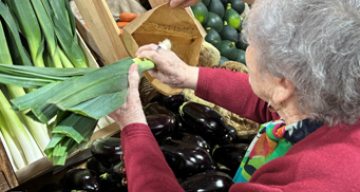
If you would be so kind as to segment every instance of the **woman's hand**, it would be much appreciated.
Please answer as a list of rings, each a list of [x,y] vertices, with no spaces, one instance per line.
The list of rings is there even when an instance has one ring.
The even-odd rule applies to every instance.
[[[188,65],[183,61],[173,52],[169,50],[164,49],[159,46],[155,44],[149,44],[143,46],[139,48],[136,54],[138,58],[146,58],[152,60],[156,65],[156,69],[149,72],[151,75],[164,83],[174,87],[186,88],[190,88],[194,89],[196,86],[198,78],[198,67],[193,67]]]
[[[170,0],[170,7],[176,7],[180,6],[181,7],[185,7],[196,4],[197,2],[197,0]]]
[[[137,64],[132,64],[129,70],[129,86],[127,100],[121,108],[110,114],[110,117],[114,119],[119,125],[121,129],[122,129],[128,125],[134,123],[142,123],[146,124],[146,118],[142,108],[142,106],[138,89],[139,89],[140,76],[139,76]]]

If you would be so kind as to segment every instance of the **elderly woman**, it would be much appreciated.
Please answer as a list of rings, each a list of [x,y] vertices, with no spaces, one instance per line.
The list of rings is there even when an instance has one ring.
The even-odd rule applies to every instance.
[[[245,29],[249,46],[246,52],[246,60],[249,70],[248,75],[220,69],[201,68],[188,66],[171,51],[160,49],[155,45],[146,45],[138,49],[137,56],[152,59],[157,65],[157,69],[151,73],[160,80],[173,86],[195,89],[198,96],[224,107],[240,115],[261,123],[259,133],[251,145],[234,179],[235,183],[229,191],[260,191],[265,192],[296,191],[360,191],[360,36],[360,0],[260,0],[255,2],[249,15]],[[128,181],[129,191],[183,191],[167,164],[158,146],[147,125],[140,101],[138,90],[139,76],[136,71],[136,65],[130,68],[130,90],[127,103],[119,110],[112,114],[122,128],[121,135]]]

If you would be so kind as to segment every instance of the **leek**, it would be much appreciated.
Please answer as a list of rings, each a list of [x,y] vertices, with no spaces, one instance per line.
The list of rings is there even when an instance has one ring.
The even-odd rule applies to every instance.
[[[75,26],[74,17],[70,9],[67,1],[63,0],[49,0],[46,7],[52,9],[47,12],[51,12],[54,25],[55,25],[55,33],[61,47],[65,54],[76,68],[83,68],[88,66],[86,56],[78,42],[77,34],[75,32]]]
[[[5,121],[3,118],[1,112],[0,115],[0,137],[2,142],[3,140],[3,145],[9,159],[14,169],[17,170],[26,166],[22,151],[20,150],[15,142],[11,137],[4,123]]]
[[[10,136],[15,140],[13,141],[18,142],[18,146],[21,148],[25,158],[27,164],[35,161],[42,157],[43,156],[41,152],[36,143],[28,131],[24,126],[19,118],[13,109],[5,96],[1,90],[0,91],[0,111],[4,120],[6,120],[4,125],[8,128]]]
[[[45,67],[43,56],[44,48],[44,40],[42,36],[40,26],[38,21],[34,10],[29,0],[6,0],[7,4],[15,15],[19,24],[20,28],[26,39],[29,47],[31,57],[34,65],[40,67]]]
[[[56,117],[55,125],[52,123],[51,140],[45,151],[48,157],[52,159],[55,164],[63,164],[66,156],[75,150],[78,145],[87,141],[95,128],[96,122],[99,119],[106,116],[121,106],[125,101],[127,95],[128,81],[128,71],[131,64],[135,62],[139,65],[139,72],[141,73],[147,70],[154,68],[152,61],[126,58],[111,65],[106,66],[81,75],[72,77],[64,80],[57,80],[48,84],[21,97],[12,100],[13,106],[16,110],[25,111],[29,110],[28,115],[40,122],[49,124],[50,121]],[[43,68],[20,66],[6,66],[0,65],[0,75],[6,75],[11,71],[13,76],[23,77],[29,75],[26,71],[37,71],[38,74],[45,74],[48,68]],[[58,76],[65,76],[61,71],[77,70],[79,69],[56,69]],[[20,71],[18,74],[15,73],[16,69]],[[58,115],[70,113],[70,115]],[[0,83],[5,83],[3,82],[0,77]]]
[[[32,65],[32,63],[26,50],[22,44],[17,23],[15,19],[11,13],[7,5],[5,5],[1,0],[0,3],[0,15],[6,25],[8,31],[10,43],[9,42],[11,50],[13,50],[11,53],[13,57],[13,59],[16,63],[20,63],[24,65]]]
[[[61,68],[62,68],[62,65],[59,52],[58,50],[59,48],[57,44],[55,33],[54,25],[50,17],[46,11],[41,1],[42,0],[31,0],[31,3],[37,16],[39,23],[45,38],[47,46],[47,49],[49,53],[51,63],[54,67]]]
[[[27,126],[27,127],[36,140],[36,141],[41,149],[44,149],[47,144],[49,141],[49,137],[47,133],[46,128],[45,126],[38,123],[37,123],[28,117],[24,116],[23,114],[19,114],[19,117],[24,120],[24,121]],[[0,63],[8,64],[12,65],[12,60],[9,49],[8,48],[5,35],[1,22],[0,23]],[[22,88],[17,86],[11,85],[7,85],[7,88],[9,92],[11,98],[14,98],[19,97],[25,95],[25,90]]]

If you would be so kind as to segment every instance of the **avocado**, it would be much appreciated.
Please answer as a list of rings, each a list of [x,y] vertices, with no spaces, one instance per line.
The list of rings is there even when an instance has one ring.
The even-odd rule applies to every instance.
[[[228,3],[230,3],[232,8],[237,11],[237,13],[241,15],[244,12],[245,8],[245,2],[244,4],[243,0],[228,0]]]
[[[220,34],[222,39],[224,40],[228,40],[234,42],[240,41],[239,40],[239,34],[237,30],[231,26],[227,25],[226,24]]]
[[[228,0],[221,0],[221,1],[224,6],[225,8],[228,2]]]
[[[206,22],[208,14],[208,12],[207,7],[203,4],[205,3],[199,2],[198,3],[192,6],[191,7],[192,10],[196,19],[202,24]]]
[[[225,11],[224,22],[225,20],[228,24],[229,25],[235,28],[236,29],[240,29],[242,21],[242,19],[240,15],[232,8],[231,9],[231,4],[228,4],[226,12]]]
[[[217,32],[221,32],[221,30],[222,30],[224,26],[222,25],[224,25],[222,19],[216,14],[212,12],[208,12],[208,17],[206,23],[204,24],[205,28],[212,28],[216,30]]]
[[[217,47],[219,50],[222,56],[226,57],[230,59],[231,58],[235,58],[235,53],[234,55],[233,50],[236,49],[235,44],[235,43],[228,40],[224,40],[220,42],[217,46]]]
[[[219,64],[222,65],[226,62],[230,60],[229,59],[223,56],[221,56],[220,59]]]
[[[228,55],[232,56],[228,58],[231,60],[236,61],[241,63],[246,64],[245,55],[245,51],[240,49],[234,49],[230,51],[232,52]]]
[[[211,0],[203,0],[201,1],[207,8],[209,5]]]
[[[209,5],[208,10],[214,13],[215,13],[221,17],[219,18],[223,18],[225,13],[225,8],[223,4],[222,5],[221,0],[211,0]]]
[[[209,28],[211,29],[207,30],[207,33],[205,37],[205,40],[213,45],[216,45],[221,42],[221,37],[217,31],[213,29]]]

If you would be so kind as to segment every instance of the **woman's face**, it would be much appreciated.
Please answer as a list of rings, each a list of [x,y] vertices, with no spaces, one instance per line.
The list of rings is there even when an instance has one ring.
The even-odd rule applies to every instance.
[[[251,87],[253,91],[257,96],[263,100],[268,101],[271,99],[271,94],[273,83],[273,79],[271,75],[260,68],[259,63],[258,65],[256,56],[258,56],[256,48],[250,44],[247,48],[246,51],[246,62],[248,67],[249,81]]]

